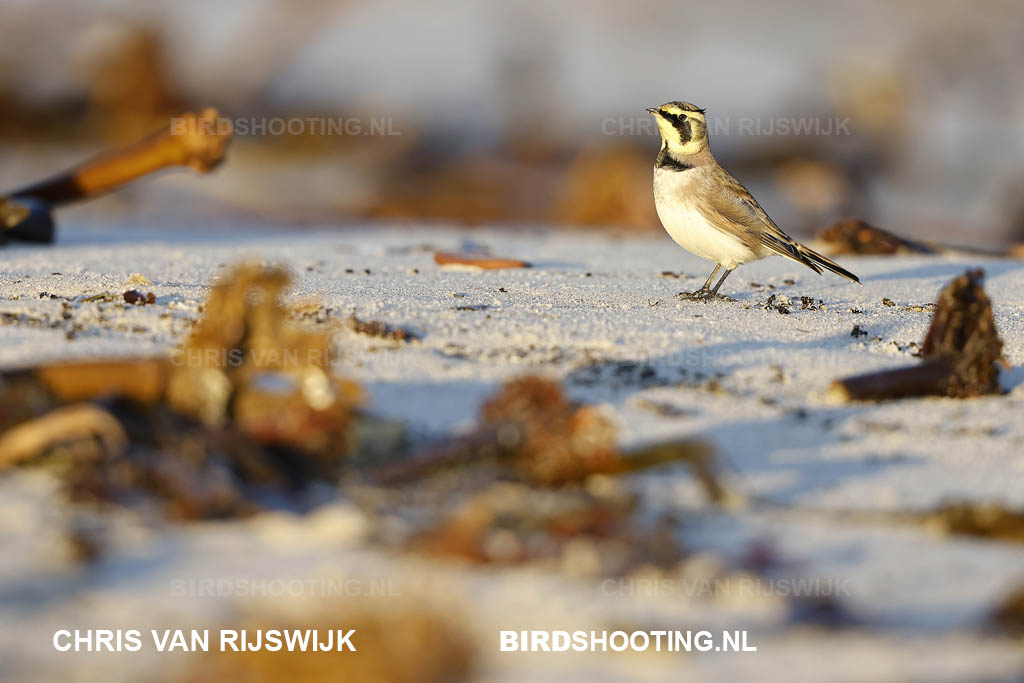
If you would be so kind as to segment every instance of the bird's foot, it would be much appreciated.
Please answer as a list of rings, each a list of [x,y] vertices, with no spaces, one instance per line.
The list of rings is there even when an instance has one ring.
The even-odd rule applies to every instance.
[[[702,288],[693,292],[680,292],[677,296],[682,299],[689,301],[694,301],[703,303],[707,303],[711,301],[737,301],[734,298],[712,292],[711,290]]]

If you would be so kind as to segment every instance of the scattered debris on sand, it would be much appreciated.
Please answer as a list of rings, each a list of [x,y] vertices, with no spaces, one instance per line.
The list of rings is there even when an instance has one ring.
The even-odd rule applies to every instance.
[[[349,319],[349,323],[353,331],[358,334],[400,342],[407,342],[416,340],[420,338],[418,334],[409,329],[393,326],[382,321],[378,321],[374,320],[368,321],[360,319],[353,313]]]
[[[845,378],[834,382],[829,391],[830,398],[837,401],[882,400],[916,396],[942,396],[956,398],[966,398],[999,393],[998,364],[1006,364],[1002,354],[1003,343],[997,331],[990,301],[982,286],[984,272],[978,269],[969,271],[953,280],[939,296],[931,326],[922,344],[920,355],[924,360],[920,365]],[[859,328],[855,326],[853,336],[858,336]]]
[[[155,295],[151,292],[144,294],[140,291],[136,289],[124,291],[123,296],[124,302],[133,305],[153,305],[156,301]]]

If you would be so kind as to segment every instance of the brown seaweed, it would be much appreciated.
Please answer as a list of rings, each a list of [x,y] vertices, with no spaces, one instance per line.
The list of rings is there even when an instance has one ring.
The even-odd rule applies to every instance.
[[[961,535],[1020,543],[1024,543],[1024,511],[1012,509],[1000,504],[988,502],[976,503],[959,502],[948,504],[926,514],[922,518],[926,526],[940,533],[951,535]]]
[[[636,498],[612,487],[569,487],[555,490],[541,489],[518,483],[496,483],[458,506],[451,515],[413,540],[413,547],[423,552],[457,558],[480,564],[516,564],[547,560],[557,561],[570,572],[619,577],[640,566],[673,567],[686,555],[668,519],[644,521],[638,513]]]
[[[328,335],[296,327],[280,298],[291,277],[283,270],[249,263],[230,271],[214,286],[201,319],[186,342],[169,357],[122,361],[84,361],[53,364],[0,376],[0,407],[5,408],[0,419],[0,450],[4,455],[2,465],[33,462],[41,455],[57,465],[72,500],[154,505],[168,518],[185,519],[236,516],[260,509],[266,493],[297,505],[303,486],[313,480],[336,481],[353,445],[352,425],[362,396],[360,387],[333,374]]]
[[[520,481],[538,486],[560,486],[582,482],[594,474],[616,474],[673,463],[684,463],[692,468],[711,499],[717,502],[724,498],[724,492],[715,475],[709,448],[704,443],[694,440],[657,444],[629,453],[621,453],[617,445],[617,431],[609,419],[595,406],[578,406],[570,402],[559,383],[533,375],[511,380],[482,405],[478,428],[471,434],[429,446],[397,462],[376,469],[372,476],[377,483],[394,484],[417,480],[438,471],[485,461],[509,467]]]

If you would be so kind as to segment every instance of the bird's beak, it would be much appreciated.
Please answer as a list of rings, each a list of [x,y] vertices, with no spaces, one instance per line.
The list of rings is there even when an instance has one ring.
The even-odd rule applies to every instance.
[[[654,115],[658,113],[658,109],[654,108],[647,108],[646,111],[651,114]]]

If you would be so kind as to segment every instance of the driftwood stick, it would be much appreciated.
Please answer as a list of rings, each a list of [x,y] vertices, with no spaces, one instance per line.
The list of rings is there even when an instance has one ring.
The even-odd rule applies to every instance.
[[[919,365],[906,367],[850,377],[834,381],[828,392],[829,399],[841,402],[860,400],[882,400],[922,396],[941,396],[946,394],[947,387],[955,378],[955,369],[954,364],[945,360],[925,361]]]
[[[370,478],[376,485],[396,485],[419,480],[445,470],[500,455],[507,451],[499,442],[496,430],[488,428],[450,441],[427,446],[414,453],[409,457],[397,462],[375,468],[370,474]]]
[[[998,334],[990,301],[982,286],[984,273],[976,268],[954,279],[940,294],[932,323],[922,345],[921,352],[924,362],[915,366],[844,378],[833,382],[828,395],[830,399],[841,401],[897,399],[914,396],[938,396],[965,398],[999,393],[998,366],[1007,364],[1002,354],[1003,343]]]
[[[188,113],[174,119],[168,130],[156,134],[132,146],[101,155],[59,175],[13,192],[10,196],[40,199],[54,206],[97,196],[111,191],[131,181],[161,169],[178,166],[186,166],[203,173],[210,171],[222,161],[231,135],[230,126],[226,119],[221,119],[216,109],[208,108],[200,114]]]
[[[719,481],[715,467],[712,449],[707,443],[695,440],[658,443],[630,452],[624,453],[617,465],[609,474],[621,474],[644,470],[668,464],[686,464],[693,474],[697,478],[709,499],[715,503],[725,503],[729,494]]]

